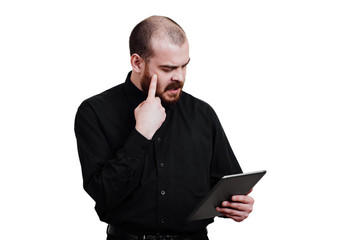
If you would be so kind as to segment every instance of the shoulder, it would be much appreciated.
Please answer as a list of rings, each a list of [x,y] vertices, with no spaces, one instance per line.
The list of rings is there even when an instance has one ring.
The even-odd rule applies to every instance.
[[[198,112],[206,114],[215,114],[215,112],[213,108],[206,102],[198,98],[197,98],[190,94],[186,92],[183,92],[179,103],[196,112]]]
[[[97,104],[113,102],[113,100],[121,100],[122,96],[124,96],[124,85],[123,83],[118,85],[104,91],[89,98],[83,101],[86,102],[87,102],[91,104]]]
[[[209,124],[212,128],[216,128],[221,127],[221,124],[216,112],[211,105],[204,101],[195,97],[190,94],[183,92],[183,94],[181,97],[180,106],[179,108],[182,113],[186,114],[186,116],[192,118],[190,119],[195,119],[199,120],[203,123]]]
[[[112,105],[117,104],[121,104],[124,100],[125,96],[124,91],[124,85],[123,83],[118,85],[104,91],[100,93],[90,97],[86,99],[80,104],[79,109],[80,110],[86,108],[91,108],[94,110],[111,107]]]

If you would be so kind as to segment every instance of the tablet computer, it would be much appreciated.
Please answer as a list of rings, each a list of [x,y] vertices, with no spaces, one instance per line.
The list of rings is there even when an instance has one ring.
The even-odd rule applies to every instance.
[[[216,211],[216,207],[220,205],[223,201],[229,201],[233,195],[247,195],[250,191],[263,176],[264,176],[267,171],[263,170],[254,172],[229,175],[222,177],[219,181],[193,211],[189,216],[187,220],[191,221],[210,218],[217,216],[222,216],[222,214]]]

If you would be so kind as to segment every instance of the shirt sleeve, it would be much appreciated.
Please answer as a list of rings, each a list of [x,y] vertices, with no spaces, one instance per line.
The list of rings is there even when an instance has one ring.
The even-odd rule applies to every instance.
[[[210,107],[210,122],[212,130],[212,143],[213,148],[211,164],[211,187],[213,187],[224,175],[228,175],[233,174],[242,173],[242,170],[235,156],[228,140],[220,122],[214,110]]]
[[[75,133],[77,141],[78,150],[83,176],[83,186],[85,190],[95,201],[98,207],[103,209],[110,210],[114,208],[124,200],[133,191],[137,184],[136,180],[133,176],[145,158],[150,142],[138,132],[134,128],[121,148],[114,154],[103,132],[100,124],[95,113],[90,104],[85,101],[80,105],[75,118]]]

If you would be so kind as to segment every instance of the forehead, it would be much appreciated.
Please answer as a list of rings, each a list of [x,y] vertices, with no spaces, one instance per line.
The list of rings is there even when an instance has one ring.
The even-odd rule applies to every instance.
[[[152,64],[159,65],[169,65],[180,66],[188,62],[189,58],[189,45],[187,40],[181,45],[180,46],[172,43],[168,40],[166,40],[156,39],[156,38],[152,40],[152,48],[154,55],[150,60],[151,65]]]

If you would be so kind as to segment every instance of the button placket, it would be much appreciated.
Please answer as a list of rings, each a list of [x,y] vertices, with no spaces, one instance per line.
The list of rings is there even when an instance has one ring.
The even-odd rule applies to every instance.
[[[162,225],[167,223],[166,222],[166,215],[168,211],[167,209],[168,193],[167,189],[168,181],[167,176],[168,178],[168,172],[167,172],[165,167],[166,159],[166,142],[162,141],[164,140],[161,131],[159,131],[156,136],[155,136],[153,141],[154,145],[156,159],[155,159],[157,167],[158,172],[157,179],[158,185],[157,183],[158,194],[157,205],[158,205],[157,209],[158,223]]]

